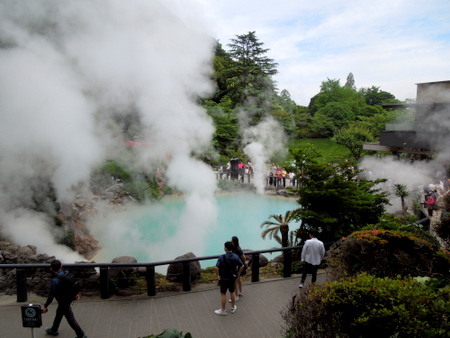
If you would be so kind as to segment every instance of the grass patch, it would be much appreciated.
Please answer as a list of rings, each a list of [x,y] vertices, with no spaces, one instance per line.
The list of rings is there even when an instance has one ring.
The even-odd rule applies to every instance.
[[[289,142],[289,148],[292,149],[302,148],[306,148],[309,144],[313,146],[319,151],[322,156],[322,162],[333,162],[344,159],[348,157],[350,153],[348,149],[342,145],[338,144],[330,139],[297,139]]]

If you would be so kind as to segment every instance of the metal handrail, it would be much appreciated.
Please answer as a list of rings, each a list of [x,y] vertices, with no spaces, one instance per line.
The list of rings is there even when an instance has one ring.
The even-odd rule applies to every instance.
[[[216,259],[222,255],[207,256],[155,262],[139,263],[84,263],[86,262],[68,264],[64,264],[64,268],[76,269],[91,268],[100,268],[100,290],[101,298],[105,299],[110,297],[110,268],[139,267],[145,267],[146,271],[145,278],[147,282],[147,296],[156,296],[156,278],[155,267],[163,265],[175,264],[179,263],[183,264],[183,291],[191,291],[190,263],[196,261]],[[0,264],[0,269],[16,269],[17,302],[27,302],[27,287],[26,270],[43,268],[44,269],[50,268],[50,264]],[[245,255],[251,255],[252,262],[259,262],[259,255],[263,253],[283,252],[283,278],[290,277],[292,269],[292,250],[299,250],[304,246],[295,246],[293,247],[276,248],[261,250],[244,252]],[[259,275],[259,264],[251,264],[251,282],[257,282],[260,280]]]

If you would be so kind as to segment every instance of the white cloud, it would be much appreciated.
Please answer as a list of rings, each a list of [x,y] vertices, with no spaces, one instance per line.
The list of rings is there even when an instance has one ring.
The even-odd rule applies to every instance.
[[[225,46],[236,35],[256,30],[256,35],[269,51],[269,56],[279,63],[279,73],[276,77],[279,89],[287,89],[298,104],[305,105],[309,104],[309,99],[318,92],[322,81],[328,78],[339,79],[344,83],[348,74],[352,71],[358,88],[375,85],[395,95],[399,100],[416,97],[416,83],[449,80],[450,60],[450,3],[444,0],[428,1],[344,1],[328,1],[310,2],[289,0],[276,2],[259,0],[238,1],[234,0],[228,1],[221,0],[211,1],[200,0],[196,2],[204,8],[205,16],[209,21],[212,33]]]

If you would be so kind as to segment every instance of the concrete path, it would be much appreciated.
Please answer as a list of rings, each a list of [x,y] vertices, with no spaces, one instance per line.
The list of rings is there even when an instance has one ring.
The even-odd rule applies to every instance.
[[[160,333],[167,328],[174,328],[184,333],[190,332],[194,338],[248,337],[246,338],[281,337],[283,321],[280,312],[285,309],[295,294],[306,289],[298,289],[299,275],[287,279],[265,280],[255,283],[244,283],[244,296],[236,303],[238,308],[235,314],[230,313],[226,316],[215,315],[214,310],[220,308],[220,298],[218,286],[212,286],[202,290],[194,290],[190,292],[180,292],[170,295],[161,293],[154,297],[141,296],[137,297],[124,297],[105,300],[86,297],[72,305],[75,316],[89,338],[136,338]],[[15,296],[8,299],[0,298],[0,338],[48,337],[44,331],[45,327],[51,326],[57,304],[51,303],[48,314],[43,314],[43,327],[34,329],[22,327],[21,307],[25,303],[16,303]],[[61,338],[74,337],[74,333],[64,318],[58,333]],[[30,295],[27,303],[44,303],[45,299]],[[318,278],[319,283],[325,281],[326,273],[320,272]],[[306,285],[310,283],[310,276],[308,276]]]

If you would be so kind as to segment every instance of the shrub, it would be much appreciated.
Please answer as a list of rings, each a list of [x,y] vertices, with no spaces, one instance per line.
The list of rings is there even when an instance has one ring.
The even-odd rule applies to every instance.
[[[398,275],[405,276],[437,276],[448,275],[450,264],[450,255],[446,251],[440,252],[437,247],[432,246],[426,241],[405,232],[382,230],[367,230],[354,232],[348,237],[337,242],[331,249],[329,253],[330,261],[331,265],[337,270],[347,275],[355,275],[362,272],[366,272],[381,277],[394,277]]]
[[[172,328],[170,329],[166,329],[161,333],[157,335],[152,334],[152,335],[144,337],[145,338],[192,338],[192,335],[188,332],[187,331],[184,335],[182,331],[180,331]]]
[[[450,329],[450,325],[448,321],[448,310],[450,306],[450,286],[436,291],[427,285],[410,278],[404,279],[396,279],[380,278],[365,274],[361,274],[355,277],[348,278],[326,284],[322,287],[313,287],[310,292],[300,293],[297,300],[290,305],[282,314],[285,324],[284,333],[286,337],[402,337],[444,337]]]
[[[436,233],[441,239],[445,244],[446,249],[450,249],[450,214],[446,213],[435,226],[435,231]]]
[[[431,235],[429,231],[425,230],[429,228],[422,223],[417,223],[418,217],[414,215],[409,215],[406,217],[399,217],[395,215],[389,214],[383,214],[381,218],[379,223],[375,225],[368,225],[360,230],[387,230],[408,232],[431,243],[433,245],[439,245],[439,243],[434,236]]]

